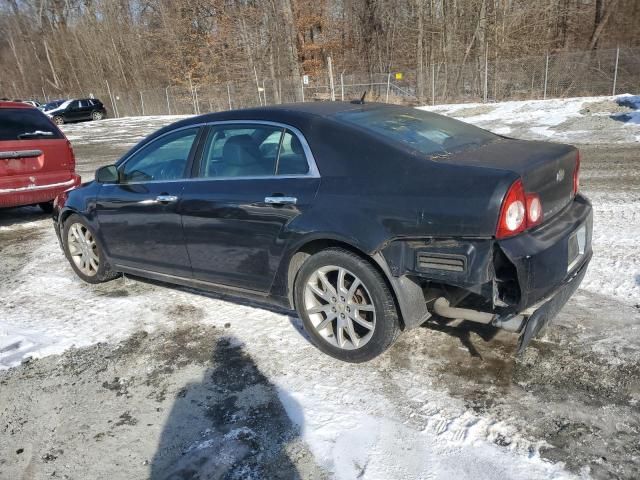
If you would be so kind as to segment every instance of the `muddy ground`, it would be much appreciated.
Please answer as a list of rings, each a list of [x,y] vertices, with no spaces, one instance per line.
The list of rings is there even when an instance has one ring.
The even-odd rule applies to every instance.
[[[640,479],[640,305],[581,288],[541,339],[536,340],[521,358],[514,359],[516,338],[508,333],[464,323],[458,326],[431,323],[403,335],[388,354],[365,365],[341,365],[308,346],[295,315],[280,311],[264,330],[248,334],[242,324],[273,313],[238,300],[206,295],[137,279],[127,279],[96,287],[82,287],[83,300],[96,307],[121,298],[152,298],[153,308],[168,318],[166,325],[147,334],[143,321],[138,331],[122,342],[103,343],[28,362],[0,373],[0,479],[68,478],[73,479],[102,478],[326,478],[330,476],[302,438],[301,427],[290,420],[296,402],[274,385],[272,378],[291,386],[312,382],[321,391],[337,380],[323,371],[339,372],[339,380],[359,391],[369,391],[393,409],[394,419],[418,431],[434,429],[438,435],[450,429],[454,440],[463,443],[480,424],[488,425],[480,436],[507,450],[523,444],[550,462],[563,462],[571,473],[599,478]],[[11,295],[26,281],[25,269],[35,246],[56,244],[48,219],[32,207],[1,212],[0,246],[4,309],[20,309],[24,300]],[[636,172],[637,147],[632,145],[584,145],[583,151],[583,191],[596,197],[625,191],[636,207],[640,202]],[[97,166],[114,161],[125,147],[78,141],[75,146],[80,173],[87,179]],[[431,411],[418,392],[432,391],[457,407],[452,410]],[[495,433],[494,425],[507,424],[512,434]],[[71,316],[91,315],[73,306]],[[36,302],[44,292],[33,292],[29,302]],[[58,273],[73,280],[70,268]],[[54,271],[55,261],[43,266]],[[327,401],[341,401],[328,394]],[[283,337],[286,343],[273,347]]]

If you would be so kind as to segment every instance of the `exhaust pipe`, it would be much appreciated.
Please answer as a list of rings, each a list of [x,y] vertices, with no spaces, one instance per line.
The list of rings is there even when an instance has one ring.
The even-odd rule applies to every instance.
[[[521,331],[526,319],[525,315],[518,315],[503,317],[493,314],[470,309],[451,307],[449,301],[442,296],[435,300],[433,308],[434,312],[440,316],[447,318],[470,321],[487,325],[490,324],[498,328],[517,333]]]
[[[437,314],[443,317],[454,319],[459,319],[471,321],[484,324],[488,324],[492,323],[496,316],[493,314],[470,309],[451,307],[449,302],[445,297],[440,297],[435,300],[433,308]]]

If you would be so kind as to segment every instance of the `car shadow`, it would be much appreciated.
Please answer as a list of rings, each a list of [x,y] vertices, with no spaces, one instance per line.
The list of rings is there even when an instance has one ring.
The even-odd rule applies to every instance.
[[[36,206],[24,206],[26,207],[6,208],[0,208],[0,227],[13,226],[46,219],[51,218],[51,214],[46,213]]]
[[[435,317],[421,325],[421,328],[438,331],[449,335],[458,339],[463,347],[468,351],[470,356],[482,359],[480,352],[471,339],[471,334],[474,333],[487,343],[493,340],[500,330],[496,327],[475,322],[463,321],[457,325],[453,325],[451,320],[438,317]]]
[[[241,347],[238,340],[232,337],[224,337],[217,340],[211,356],[211,367],[207,369],[200,381],[190,383],[179,390],[165,424],[150,466],[150,480],[242,478],[303,479],[291,456],[299,463],[305,458],[310,466],[304,470],[317,470],[312,456],[299,438],[303,416],[301,408],[296,401],[273,385]],[[294,425],[290,417],[300,423]],[[305,472],[306,479],[310,472]]]

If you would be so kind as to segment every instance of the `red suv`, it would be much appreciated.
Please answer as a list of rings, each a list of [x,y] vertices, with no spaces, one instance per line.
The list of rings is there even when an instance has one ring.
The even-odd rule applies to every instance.
[[[64,135],[43,113],[29,105],[15,102],[0,102],[0,208],[38,204],[45,212],[52,211],[52,201],[59,193],[80,184],[80,176],[75,173],[75,159],[71,145]]]

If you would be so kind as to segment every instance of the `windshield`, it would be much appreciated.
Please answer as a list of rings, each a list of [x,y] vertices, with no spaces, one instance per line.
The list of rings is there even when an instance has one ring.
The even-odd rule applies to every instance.
[[[417,109],[399,107],[395,108],[381,108],[340,112],[335,117],[401,143],[427,155],[444,154],[470,147],[483,145],[500,138],[496,135],[474,126],[443,116]]]
[[[10,108],[6,109],[0,109],[0,141],[24,140],[31,139],[56,138],[57,139],[62,138],[62,134],[43,113],[38,110],[29,108]]]

